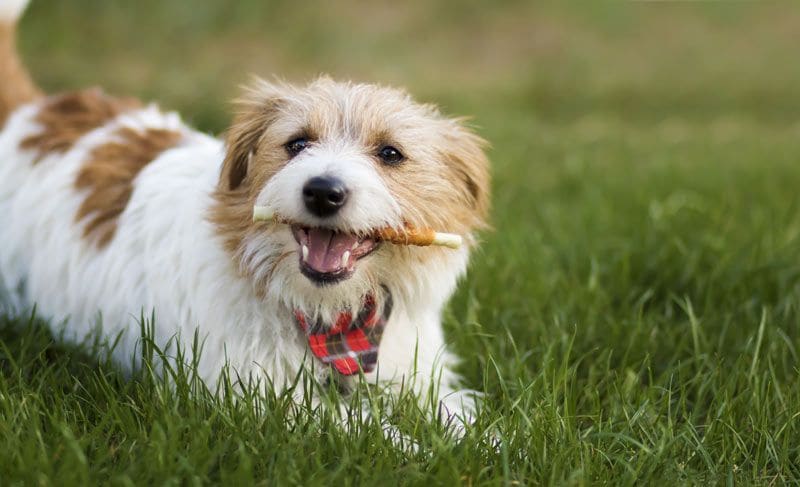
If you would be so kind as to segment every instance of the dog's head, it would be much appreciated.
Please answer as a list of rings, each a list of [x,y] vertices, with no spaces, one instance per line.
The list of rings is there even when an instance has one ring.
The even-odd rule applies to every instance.
[[[464,270],[472,232],[484,224],[489,204],[488,162],[483,151],[484,142],[456,120],[445,118],[433,106],[417,104],[403,91],[373,85],[336,82],[326,77],[301,87],[258,81],[238,103],[240,110],[227,135],[227,148],[212,218],[241,267],[260,292],[271,294],[291,305],[306,308],[339,308],[360,302],[364,294],[385,284],[409,293],[450,292],[457,276]],[[468,247],[460,250],[405,247],[382,242],[373,237],[377,229],[388,227],[402,228],[405,224],[466,235]],[[267,206],[292,225],[252,221],[253,205]],[[449,289],[423,289],[442,285]]]

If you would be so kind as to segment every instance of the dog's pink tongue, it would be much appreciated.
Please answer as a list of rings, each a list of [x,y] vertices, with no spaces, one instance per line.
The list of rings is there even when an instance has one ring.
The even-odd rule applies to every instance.
[[[342,262],[344,253],[351,250],[358,241],[355,236],[343,233],[335,232],[325,229],[315,229],[308,229],[308,234],[307,245],[309,250],[306,262],[308,266],[321,273],[328,273],[335,272],[345,267],[347,263]]]

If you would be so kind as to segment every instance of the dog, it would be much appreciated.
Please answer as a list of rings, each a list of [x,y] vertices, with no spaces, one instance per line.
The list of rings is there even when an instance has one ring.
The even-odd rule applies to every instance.
[[[287,388],[303,369],[324,383],[332,378],[345,389],[361,378],[393,390],[409,387],[426,403],[436,402],[454,416],[467,417],[474,405],[453,369],[457,359],[447,348],[440,316],[465,269],[488,215],[490,176],[484,141],[459,119],[446,118],[433,106],[414,102],[404,90],[321,77],[301,86],[255,79],[236,102],[237,111],[223,141],[191,129],[176,115],[131,98],[112,97],[97,88],[48,96],[41,92],[20,62],[15,47],[16,24],[28,0],[1,0],[0,11],[0,282],[15,310],[35,308],[70,340],[81,340],[95,331],[99,320],[105,336],[118,338],[113,357],[124,367],[131,364],[141,338],[138,317],[155,314],[155,340],[162,345],[175,340],[189,348],[195,333],[202,339],[202,354],[195,358],[199,375],[210,385],[226,370],[240,378],[261,378],[278,388]],[[459,233],[466,241],[459,249],[399,245],[376,238],[376,229],[412,227]],[[253,220],[253,207],[266,205],[289,224]]]

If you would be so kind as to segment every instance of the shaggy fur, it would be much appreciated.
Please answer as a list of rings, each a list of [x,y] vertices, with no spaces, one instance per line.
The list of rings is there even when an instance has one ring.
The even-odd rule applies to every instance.
[[[305,336],[292,320],[294,310],[328,321],[343,310],[358,308],[366,295],[392,294],[394,308],[383,335],[377,369],[365,378],[384,384],[412,386],[424,398],[430,389],[453,412],[462,412],[464,394],[456,393],[457,381],[441,328],[441,312],[467,265],[475,231],[484,225],[489,203],[489,174],[482,140],[457,121],[443,116],[432,106],[416,104],[403,90],[337,81],[324,77],[303,86],[256,81],[238,102],[238,113],[223,143],[185,126],[176,115],[126,99],[111,98],[95,90],[45,98],[33,87],[11,48],[13,26],[25,2],[0,10],[0,66],[8,76],[0,87],[0,117],[8,119],[0,135],[0,280],[19,308],[35,306],[57,324],[67,322],[67,338],[80,339],[92,331],[99,315],[108,336],[123,335],[115,351],[121,364],[130,364],[139,336],[135,316],[156,312],[156,339],[163,343],[176,336],[186,346],[197,329],[205,345],[197,367],[206,382],[216,382],[226,362],[240,377],[261,377],[281,388],[314,362]],[[406,224],[465,235],[468,244],[458,250],[379,243],[374,251],[354,262],[349,278],[323,286],[299,272],[303,258],[295,232],[300,228],[323,228],[360,238],[382,227],[402,228]],[[334,176],[348,186],[349,199],[338,213],[321,219],[303,206],[303,184],[318,176]],[[297,227],[252,221],[253,205],[269,206]],[[377,153],[385,146],[395,147],[405,156],[400,164],[384,164]],[[287,143],[302,136],[309,144],[297,155],[287,152]],[[313,368],[322,380],[331,373],[317,362]]]
[[[37,161],[52,152],[65,152],[74,146],[76,142],[88,133],[108,123],[123,112],[140,107],[141,103],[134,99],[109,97],[97,88],[50,97],[37,113],[35,121],[41,129],[21,141],[21,148],[37,151]]]
[[[89,190],[78,211],[77,220],[85,220],[84,237],[97,236],[97,245],[101,248],[109,243],[113,237],[116,229],[116,221],[125,209],[134,189],[135,178],[145,166],[166,150],[177,145],[182,137],[181,132],[169,130],[148,128],[142,131],[138,131],[130,127],[121,127],[111,136],[117,139],[92,149],[89,160],[81,167],[75,183],[77,190]]]

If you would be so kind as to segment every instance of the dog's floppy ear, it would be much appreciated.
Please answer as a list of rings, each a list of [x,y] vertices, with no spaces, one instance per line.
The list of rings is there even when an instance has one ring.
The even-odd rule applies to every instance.
[[[262,135],[274,118],[281,100],[281,90],[279,86],[257,79],[252,85],[246,88],[244,96],[235,101],[238,110],[233,122],[226,134],[226,153],[222,168],[220,182],[221,186],[227,190],[234,190],[241,186],[247,176],[249,161],[257,149],[258,143]]]
[[[482,138],[464,126],[464,120],[460,119],[450,120],[452,125],[447,134],[447,152],[444,157],[448,162],[450,167],[456,172],[463,185],[464,201],[468,203],[478,218],[478,225],[484,225],[489,212],[490,202],[490,164],[485,152],[488,143]]]

